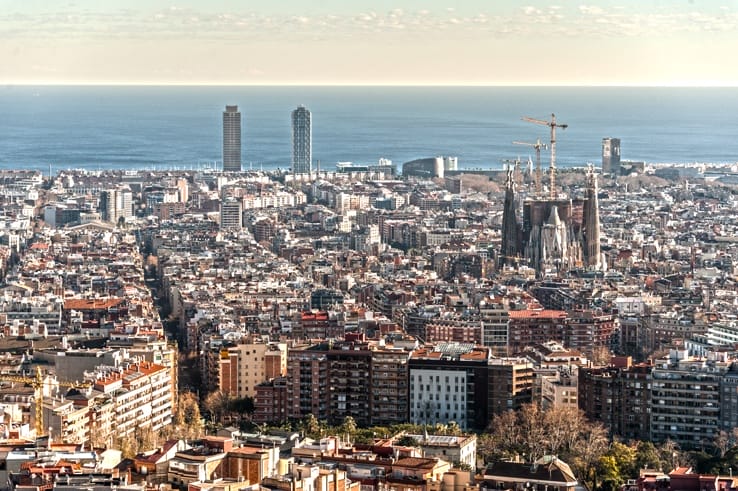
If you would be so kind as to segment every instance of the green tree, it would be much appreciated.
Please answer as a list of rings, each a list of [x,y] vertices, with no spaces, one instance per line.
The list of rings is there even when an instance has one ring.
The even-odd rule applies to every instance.
[[[616,460],[612,455],[603,455],[599,460],[597,464],[600,483],[600,490],[607,491],[613,491],[618,489],[623,480],[623,476]]]
[[[308,437],[313,438],[319,438],[321,431],[321,424],[313,414],[309,414],[303,418],[298,425],[298,427],[303,434]]]
[[[239,418],[243,419],[244,415],[248,415],[250,417],[255,412],[255,407],[253,398],[249,397],[245,397],[241,398],[234,398],[229,401],[228,411],[239,414]]]
[[[419,446],[419,443],[417,439],[411,436],[407,435],[403,435],[403,436],[399,438],[396,442],[396,445],[406,447],[415,447]]]
[[[463,433],[461,428],[457,422],[455,421],[450,421],[448,425],[447,426],[447,434],[450,435],[455,436],[459,436]]]
[[[661,470],[661,460],[658,451],[652,442],[648,441],[639,441],[636,450],[636,460],[635,464],[637,469],[648,469]]]
[[[340,427],[340,431],[347,436],[348,440],[351,441],[353,437],[356,433],[358,427],[354,418],[350,415],[345,417]]]
[[[681,459],[681,453],[678,444],[670,439],[665,440],[657,450],[659,455],[662,471],[670,471],[674,469],[678,466]]]
[[[620,475],[625,479],[634,478],[638,476],[638,469],[636,467],[636,448],[619,442],[613,442],[605,455],[613,458],[619,470]]]

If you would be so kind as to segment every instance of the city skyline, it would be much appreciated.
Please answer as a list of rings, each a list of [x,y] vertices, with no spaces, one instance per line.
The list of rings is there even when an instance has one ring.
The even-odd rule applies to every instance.
[[[0,48],[5,70],[0,75],[2,84],[285,85],[584,85],[738,86],[738,67],[725,63],[738,39],[738,4],[734,0],[722,3],[606,1],[595,4],[534,1],[524,3],[470,1],[456,7],[441,1],[422,2],[415,0],[341,3],[333,0],[316,5],[296,0],[283,1],[276,5],[231,0],[164,2],[107,2],[101,6],[89,0],[82,0],[62,5],[48,1],[18,2],[0,0],[0,35],[4,40]],[[284,63],[297,43],[307,55]]]

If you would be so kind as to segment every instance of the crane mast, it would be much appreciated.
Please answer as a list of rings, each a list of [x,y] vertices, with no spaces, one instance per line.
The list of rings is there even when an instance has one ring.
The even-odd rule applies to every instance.
[[[536,150],[536,168],[534,177],[535,189],[535,196],[540,197],[542,193],[542,185],[541,158],[541,149],[548,149],[548,145],[544,143],[541,143],[540,138],[535,143],[531,143],[518,141],[514,141],[511,143],[518,145],[522,145],[532,147]]]
[[[43,400],[43,389],[45,381],[40,367],[36,367],[35,377],[8,375],[0,375],[0,381],[20,383],[27,385],[34,389],[35,424],[36,436],[37,438],[44,435]],[[56,381],[55,384],[61,387],[74,388],[88,388],[92,384],[86,383]]]
[[[556,199],[555,174],[556,167],[555,163],[556,153],[556,128],[566,129],[569,124],[561,124],[556,122],[555,114],[551,113],[551,121],[542,120],[529,117],[522,117],[522,120],[536,124],[547,126],[550,128],[550,148],[551,152],[550,171],[550,199]]]

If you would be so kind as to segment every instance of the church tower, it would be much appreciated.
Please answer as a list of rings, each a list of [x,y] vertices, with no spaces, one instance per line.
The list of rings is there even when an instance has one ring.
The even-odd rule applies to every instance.
[[[516,258],[519,254],[519,227],[516,214],[515,193],[515,186],[513,173],[513,169],[508,168],[505,186],[505,195],[503,212],[502,231],[502,241],[500,255],[500,265],[513,264]]]
[[[591,164],[590,163],[587,173],[587,183],[583,213],[583,237],[586,266],[592,269],[601,269],[600,239],[600,227],[598,197],[597,177]]]

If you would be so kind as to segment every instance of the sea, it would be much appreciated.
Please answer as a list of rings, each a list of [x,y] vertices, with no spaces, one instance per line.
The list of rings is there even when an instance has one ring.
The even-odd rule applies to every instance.
[[[302,104],[312,112],[313,161],[321,160],[321,169],[333,169],[338,161],[370,164],[384,157],[399,165],[419,157],[456,156],[461,169],[502,169],[504,159],[536,157],[532,148],[511,142],[549,142],[549,127],[521,120],[525,116],[547,121],[555,113],[558,122],[569,126],[557,131],[557,165],[566,168],[600,163],[602,137],[620,137],[622,159],[657,163],[706,163],[735,164],[738,160],[738,88],[509,87],[261,86],[0,86],[0,169],[38,169],[45,173],[68,169],[104,170],[109,169],[197,169],[220,168],[222,156],[222,115],[225,105],[238,105],[242,115],[242,160],[244,169],[289,169],[291,157],[291,110]]]

